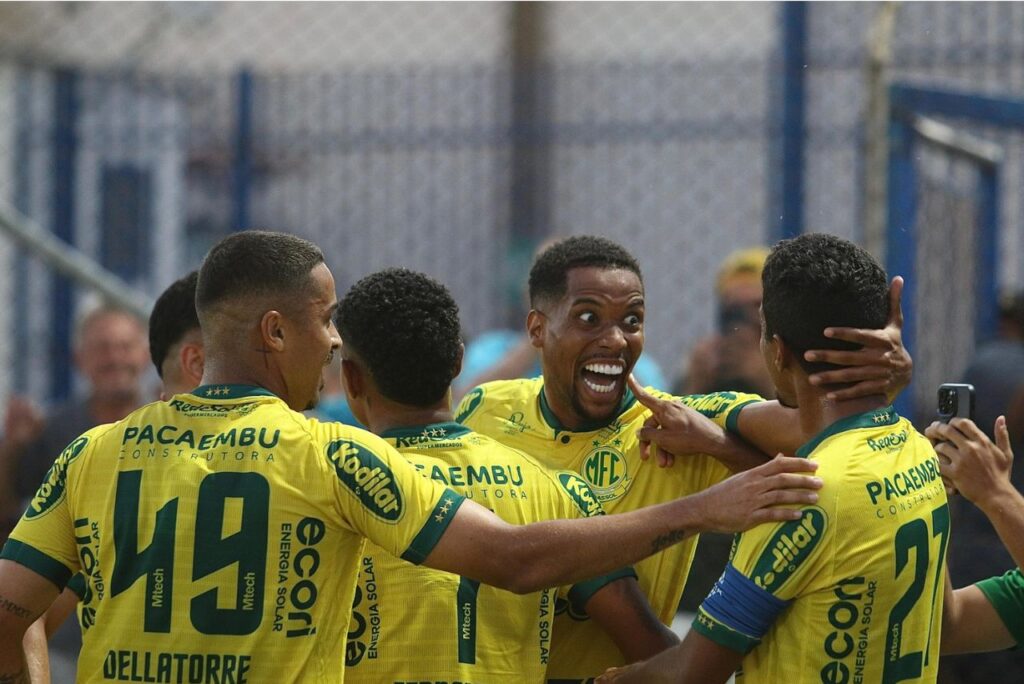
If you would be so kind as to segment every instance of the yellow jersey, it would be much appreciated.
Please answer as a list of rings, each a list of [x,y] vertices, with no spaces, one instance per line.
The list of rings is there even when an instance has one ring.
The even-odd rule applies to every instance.
[[[414,564],[425,559],[465,499],[450,488],[422,477],[390,445],[366,431],[335,423],[321,423],[289,409],[281,399],[260,388],[228,385],[206,387],[140,408],[120,422],[96,427],[75,440],[58,458],[2,551],[2,557],[25,565],[63,587],[75,571],[84,575],[83,644],[78,665],[78,681],[215,682],[342,682],[345,674],[342,654],[365,537]]]
[[[751,684],[846,682],[853,684],[893,684],[904,681],[935,681],[937,676],[946,547],[950,530],[949,510],[937,459],[929,442],[889,407],[840,419],[798,450],[797,455],[820,463],[816,475],[824,481],[817,506],[803,506],[800,520],[759,526],[737,536],[729,565],[698,611],[692,628],[723,646],[745,653],[736,681]]]
[[[610,420],[574,432],[563,428],[548,406],[543,391],[543,378],[491,382],[474,389],[460,403],[456,419],[476,431],[528,453],[549,468],[575,471],[588,483],[608,514],[626,512],[696,493],[730,476],[730,471],[710,455],[697,454],[678,459],[672,468],[660,468],[652,461],[641,460],[636,433],[651,413],[627,390],[618,414]],[[568,602],[559,601],[548,674],[549,681],[580,682],[603,673],[608,667],[625,664],[622,656],[609,637]],[[676,612],[696,546],[696,535],[634,565],[640,586],[661,621],[670,624]],[[724,427],[733,429],[741,407],[760,398],[755,395],[726,392],[678,398]],[[648,389],[658,397],[670,397],[664,392]]]
[[[549,658],[558,590],[550,589],[521,596],[448,573],[405,564],[372,543],[364,550],[346,652],[349,682],[372,684],[393,684],[401,682],[460,682],[464,684],[518,684],[543,682]],[[558,518],[580,518],[603,514],[601,506],[585,482],[576,473],[549,471],[530,457],[456,423],[443,423],[390,431],[380,434],[426,477],[484,505],[512,525]],[[634,574],[630,569],[575,585],[565,593],[570,602],[580,606],[610,581]]]

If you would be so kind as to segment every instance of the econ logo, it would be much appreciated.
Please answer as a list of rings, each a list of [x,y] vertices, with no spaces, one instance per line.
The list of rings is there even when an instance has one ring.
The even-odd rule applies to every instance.
[[[387,522],[398,522],[404,513],[402,498],[394,477],[388,465],[365,447],[351,440],[335,440],[327,446],[326,455],[333,466],[339,479],[362,503],[372,514]]]
[[[823,510],[817,507],[808,507],[801,510],[801,518],[778,525],[775,531],[766,541],[762,551],[754,566],[751,577],[758,586],[770,592],[776,591],[808,560],[824,535],[827,523],[827,519]]]
[[[42,516],[48,512],[63,499],[66,492],[66,481],[68,465],[80,455],[88,443],[89,439],[83,436],[78,438],[65,448],[55,461],[48,471],[43,482],[30,502],[28,508],[25,513],[25,517],[30,519]]]
[[[586,517],[591,517],[605,514],[590,487],[584,480],[574,473],[568,472],[560,472],[557,477],[562,486]]]
[[[473,413],[478,408],[482,401],[484,392],[481,388],[477,387],[470,392],[460,403],[455,418],[456,422],[461,423]]]

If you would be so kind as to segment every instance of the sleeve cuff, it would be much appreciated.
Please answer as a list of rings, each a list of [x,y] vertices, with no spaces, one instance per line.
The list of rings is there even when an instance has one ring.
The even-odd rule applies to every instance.
[[[12,538],[7,540],[0,554],[0,558],[12,561],[26,567],[54,583],[60,592],[66,586],[72,574],[71,570],[61,562],[25,543]]]
[[[727,416],[725,426],[727,431],[734,434],[739,434],[738,427],[738,421],[741,410],[748,405],[755,403],[761,403],[756,399],[752,399],[740,403],[731,408]]]
[[[568,593],[568,598],[575,610],[581,613],[585,613],[585,606],[593,595],[612,582],[628,577],[637,578],[635,570],[631,567],[626,567],[600,577],[578,583],[572,586]]]
[[[1017,643],[1016,650],[1024,648],[1024,600],[1024,580],[1021,576],[1020,570],[1015,570],[1000,576],[994,577],[980,581],[976,585],[991,604],[1011,635]]]
[[[401,555],[402,559],[417,565],[421,564],[437,544],[453,518],[456,512],[465,500],[464,497],[450,489],[446,489],[429,515],[420,531],[413,539],[406,551]]]
[[[86,596],[87,590],[85,576],[80,571],[79,573],[74,574],[68,582],[66,588],[76,594],[80,600],[84,601]]]
[[[760,639],[745,634],[730,628],[710,616],[700,607],[692,624],[692,629],[713,642],[730,650],[743,654],[747,654],[760,643]]]

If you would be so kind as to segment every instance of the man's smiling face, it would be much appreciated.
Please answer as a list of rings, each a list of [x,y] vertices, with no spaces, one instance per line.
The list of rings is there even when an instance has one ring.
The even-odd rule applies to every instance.
[[[592,267],[575,267],[567,273],[565,294],[558,300],[540,303],[531,314],[528,326],[533,345],[541,349],[546,398],[553,412],[566,427],[577,430],[584,424],[611,420],[616,414],[626,388],[626,380],[643,348],[644,294],[642,282],[637,274],[628,269]]]

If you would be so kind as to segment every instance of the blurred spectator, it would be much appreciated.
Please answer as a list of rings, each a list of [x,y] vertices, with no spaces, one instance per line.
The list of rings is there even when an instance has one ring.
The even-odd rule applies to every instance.
[[[689,356],[682,364],[682,375],[673,390],[678,394],[701,394],[725,390],[750,392],[770,397],[774,395],[774,388],[760,351],[760,326],[759,309],[762,297],[761,275],[768,250],[762,246],[734,251],[719,266],[715,290],[718,312],[717,333],[698,341]],[[681,601],[681,608],[694,612],[720,575],[727,561],[732,539],[731,535],[703,534],[699,541],[691,571]]]
[[[718,312],[718,332],[697,342],[689,356],[682,364],[682,372],[675,388],[676,394],[700,394],[725,390],[749,392],[771,397],[774,390],[760,353],[759,343],[760,335],[759,310],[762,296],[761,273],[768,250],[762,246],[732,252],[719,267],[716,283],[716,296]]]
[[[22,502],[34,494],[52,463],[64,447],[80,434],[97,425],[117,421],[141,405],[143,398],[142,384],[149,364],[146,324],[126,310],[101,305],[84,316],[76,327],[73,352],[75,366],[89,384],[88,394],[56,407],[45,418],[26,398],[10,397],[5,422],[3,440],[0,444],[0,469],[7,477],[0,477],[0,499],[4,504],[5,520],[20,515]]]
[[[964,374],[964,382],[974,385],[976,391],[975,422],[993,439],[992,428],[998,415],[1006,415],[1013,445],[1016,450],[1024,436],[1024,419],[1020,406],[1024,400],[1024,289],[1016,294],[1004,296],[1000,302],[998,326],[996,339],[981,346]],[[1021,470],[1024,466],[1018,464],[1014,471],[1014,485],[1021,489]]]
[[[992,430],[997,417],[1006,414],[1013,452],[1024,453],[1024,367],[1024,290],[1014,295],[1005,296],[1001,301],[996,339],[981,346],[964,374],[964,381],[975,386],[975,422],[991,439],[995,439]],[[966,586],[998,574],[1015,565],[991,524],[979,508],[970,505],[959,496],[950,500],[954,533],[950,536],[949,567],[954,586]],[[1006,652],[944,658],[943,681],[952,684],[976,684],[995,681],[1020,681],[1024,674],[1024,651]],[[1013,462],[1010,479],[1017,491],[1024,490],[1024,458]]]
[[[45,418],[26,398],[10,397],[5,419],[3,440],[0,445],[0,499],[3,503],[4,518],[10,526],[23,510],[25,501],[35,493],[56,457],[76,437],[95,426],[120,420],[143,403],[143,382],[149,365],[146,323],[128,311],[110,306],[99,306],[85,315],[76,327],[73,348],[75,366],[89,384],[88,394],[54,408]],[[51,642],[51,661],[53,681],[71,681],[81,643],[80,629],[75,621],[67,621],[55,634]]]

